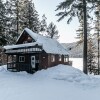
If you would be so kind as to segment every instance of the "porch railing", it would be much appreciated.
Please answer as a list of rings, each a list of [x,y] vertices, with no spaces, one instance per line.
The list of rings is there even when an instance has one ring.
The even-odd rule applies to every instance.
[[[22,63],[10,62],[12,63],[7,63],[7,69],[11,71],[28,71],[32,68],[31,67],[29,64],[25,63]]]

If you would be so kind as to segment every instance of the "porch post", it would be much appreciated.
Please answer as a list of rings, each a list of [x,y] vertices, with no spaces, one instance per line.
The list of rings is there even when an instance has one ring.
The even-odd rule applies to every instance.
[[[7,56],[7,71],[8,69],[8,54]]]

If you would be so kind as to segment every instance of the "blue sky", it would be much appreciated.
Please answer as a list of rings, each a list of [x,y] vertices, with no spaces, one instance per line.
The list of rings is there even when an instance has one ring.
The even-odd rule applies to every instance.
[[[54,22],[57,26],[57,28],[59,32],[60,38],[59,37],[59,42],[64,43],[68,43],[75,42],[76,41],[75,36],[76,38],[76,31],[78,27],[79,24],[76,17],[70,24],[67,24],[67,19],[66,18],[63,20],[59,22],[57,22],[58,17],[54,15],[58,14],[57,13],[55,10],[57,5],[61,2],[63,1],[61,0],[33,0],[33,1],[35,5],[35,7],[38,12],[40,16],[40,20],[43,14],[45,14],[47,18],[47,22],[49,25],[50,22]]]

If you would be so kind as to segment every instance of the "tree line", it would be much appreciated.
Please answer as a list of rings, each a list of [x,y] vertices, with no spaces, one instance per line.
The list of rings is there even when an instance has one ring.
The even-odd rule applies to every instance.
[[[52,22],[48,24],[50,25],[47,25],[47,21],[46,21],[47,19],[44,13],[43,17],[42,15],[42,20],[39,19],[39,15],[36,9],[35,8],[34,2],[31,0],[6,0],[5,2],[2,0],[0,0],[0,45],[2,46],[8,44],[14,44],[16,41],[18,37],[23,30],[23,29],[27,27],[28,28],[32,30],[33,32],[37,33],[42,32],[44,34],[43,32],[45,31],[48,33],[45,35],[51,38],[55,38],[57,37],[58,39],[58,31],[56,25]]]

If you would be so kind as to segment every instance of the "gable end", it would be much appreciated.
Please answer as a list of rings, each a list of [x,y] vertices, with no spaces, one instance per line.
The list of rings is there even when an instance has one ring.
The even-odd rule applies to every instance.
[[[27,33],[28,32],[24,30],[23,32],[17,41],[16,44],[22,44],[26,43],[37,42]]]

